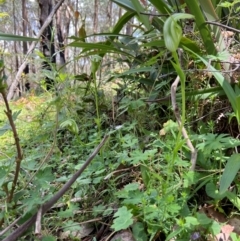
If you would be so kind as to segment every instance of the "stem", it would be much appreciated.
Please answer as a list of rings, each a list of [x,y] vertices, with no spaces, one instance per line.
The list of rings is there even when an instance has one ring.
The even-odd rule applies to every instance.
[[[17,183],[19,175],[20,170],[21,162],[23,158],[23,154],[21,149],[20,142],[16,128],[13,118],[12,114],[12,110],[10,108],[5,91],[3,88],[0,92],[2,95],[6,108],[5,114],[6,114],[10,125],[12,130],[16,148],[17,153],[16,160],[16,165],[13,183],[12,182],[12,187],[9,193],[8,194],[8,190],[6,188],[7,199],[7,203],[11,203],[13,198],[13,196]],[[4,222],[4,218],[3,217],[0,221],[0,228]]]

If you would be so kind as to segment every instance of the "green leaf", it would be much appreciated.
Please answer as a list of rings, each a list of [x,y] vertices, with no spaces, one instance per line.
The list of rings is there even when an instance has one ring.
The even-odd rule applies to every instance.
[[[224,198],[226,195],[225,191],[224,193],[219,193],[219,192],[215,184],[211,182],[209,183],[207,183],[206,188],[206,192],[208,196],[216,200],[220,200]]]
[[[5,180],[6,177],[8,173],[7,168],[3,167],[0,167],[0,187],[4,184]]]
[[[212,73],[218,82],[225,92],[228,98],[235,113],[237,112],[236,95],[232,87],[228,81],[224,78],[224,76],[211,65],[209,65],[209,62],[205,59],[199,55],[189,49],[187,50],[196,56],[207,66],[208,66],[210,72],[211,70],[212,72]]]
[[[112,0],[112,2],[113,2],[120,6],[124,8],[125,10],[130,11],[136,12],[136,10],[132,2],[128,0]]]
[[[200,54],[201,52],[200,48],[199,47],[195,41],[193,41],[190,39],[183,36],[181,39],[180,43],[180,47],[182,47],[184,49],[186,47],[196,53]]]
[[[133,216],[130,209],[129,211],[126,206],[122,206],[124,207],[119,208],[117,212],[114,214],[115,220],[114,218],[113,225],[110,227],[113,228],[115,232],[116,231],[122,230],[127,228],[131,225],[133,224]]]
[[[43,187],[41,188],[49,188],[45,185],[48,183],[54,180],[55,178],[52,172],[52,169],[49,167],[47,167],[44,169],[39,170],[39,171],[36,175],[35,183],[39,184]]]
[[[145,165],[140,165],[141,174],[143,181],[144,184],[147,188],[149,183],[149,182],[151,178],[150,177],[149,168]]]
[[[148,30],[150,30],[151,25],[149,19],[149,17],[140,13],[144,12],[144,8],[142,6],[139,2],[140,1],[133,0],[131,1],[134,6],[136,13],[137,11],[139,21],[143,23],[147,29]]]
[[[185,2],[190,11],[194,16],[196,25],[198,28],[204,44],[205,48],[206,49],[208,54],[216,54],[217,52],[215,47],[214,42],[212,38],[211,33],[208,28],[208,27],[205,23],[205,17],[202,10],[199,5],[199,1],[195,0],[185,0]],[[205,5],[206,4],[210,1],[205,1]]]
[[[185,223],[186,221],[185,226],[189,228],[192,226],[195,226],[199,225],[199,222],[197,218],[193,217],[185,217]]]
[[[182,38],[182,31],[181,27],[177,22],[178,20],[183,19],[189,18],[193,18],[193,15],[189,14],[179,13],[172,15],[165,21],[163,31],[164,38],[165,44],[168,50],[172,52],[176,51]]]
[[[75,41],[71,43],[67,46],[82,48],[86,51],[93,51],[94,49],[94,55],[99,54],[99,51],[101,51],[105,53],[118,53],[131,56],[128,52],[123,51],[116,48],[108,45],[109,44],[103,43],[88,43],[76,41]]]
[[[138,222],[134,223],[134,224],[132,228],[133,235],[136,241],[147,241],[148,239],[148,237],[145,230],[143,223],[139,222]]]
[[[48,235],[46,236],[42,236],[44,237],[40,240],[45,241],[56,241],[57,240],[54,236]]]
[[[212,221],[212,219],[208,218],[205,213],[201,213],[197,212],[196,217],[197,215],[197,219],[200,225],[207,225],[211,223]]]
[[[236,208],[238,208],[239,211],[240,209],[240,198],[238,198],[238,197],[235,193],[227,191],[226,194],[227,198],[231,201]]]
[[[159,12],[164,14],[168,14],[172,12],[168,5],[167,6],[166,1],[160,0],[149,0],[149,2],[150,2],[157,8]]]
[[[0,33],[0,40],[11,41],[38,41],[39,39],[27,37],[16,35],[10,34]]]
[[[225,167],[224,171],[220,180],[220,193],[224,193],[228,189],[235,177],[240,168],[240,154],[233,154],[228,160],[228,161]]]
[[[237,112],[235,112],[238,123],[240,123],[240,95],[236,96],[236,108],[237,106],[236,111]]]
[[[81,231],[82,229],[82,228],[78,222],[75,222],[71,220],[67,221],[63,222],[63,223],[62,227],[65,232],[70,231]]]
[[[74,216],[75,212],[75,211],[79,210],[79,206],[76,204],[70,203],[68,206],[68,208],[66,210],[58,212],[58,216],[62,218],[69,218]]]
[[[170,51],[172,52],[176,51],[179,45],[180,41],[182,37],[182,30],[181,28],[174,18],[171,15],[166,21],[164,25],[163,32],[165,43],[166,48]]]
[[[126,185],[124,188],[124,190],[128,192],[131,191],[139,190],[139,183],[135,182],[136,183],[131,183]]]

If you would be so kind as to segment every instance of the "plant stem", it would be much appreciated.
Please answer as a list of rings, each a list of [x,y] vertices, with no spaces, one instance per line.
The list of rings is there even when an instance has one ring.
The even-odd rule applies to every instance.
[[[6,114],[10,125],[12,130],[16,148],[17,153],[16,160],[16,165],[13,183],[12,182],[12,187],[9,193],[7,191],[7,203],[11,203],[12,201],[13,196],[17,183],[19,175],[21,163],[23,156],[22,150],[20,144],[20,142],[15,124],[13,118],[12,114],[12,110],[10,108],[9,103],[7,99],[6,93],[4,89],[2,89],[1,92],[6,108],[5,114]],[[1,227],[4,222],[4,219],[3,219],[1,220],[0,221],[0,225]]]

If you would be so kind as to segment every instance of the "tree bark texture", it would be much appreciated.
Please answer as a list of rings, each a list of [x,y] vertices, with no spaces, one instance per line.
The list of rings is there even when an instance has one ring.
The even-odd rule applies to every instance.
[[[48,71],[52,71],[51,64],[56,64],[56,58],[55,51],[54,38],[53,25],[53,21],[51,21],[49,25],[47,27],[43,32],[41,36],[41,42],[40,40],[41,48],[42,52],[46,60],[43,63],[43,69],[50,70]],[[39,18],[40,22],[40,26],[42,27],[46,19],[47,19],[53,8],[52,0],[39,0],[40,16]],[[46,86],[47,90],[49,90],[53,88],[54,82],[53,80],[47,77],[46,78]]]
[[[98,16],[99,2],[98,0],[94,0],[94,15],[93,28],[93,32],[95,35],[98,31]],[[94,36],[94,42],[96,42],[96,36]]]

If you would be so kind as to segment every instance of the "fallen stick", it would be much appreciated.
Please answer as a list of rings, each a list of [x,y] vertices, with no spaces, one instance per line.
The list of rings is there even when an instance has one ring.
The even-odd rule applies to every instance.
[[[98,153],[107,140],[109,136],[107,134],[102,140],[100,143],[89,157],[82,166],[72,177],[52,198],[41,206],[41,214],[44,215],[61,197],[68,191],[71,186],[76,180],[83,172],[91,162]],[[31,218],[11,233],[9,236],[2,240],[3,241],[14,241],[18,239],[26,230],[34,224],[37,218],[37,215],[39,211],[37,211]]]

